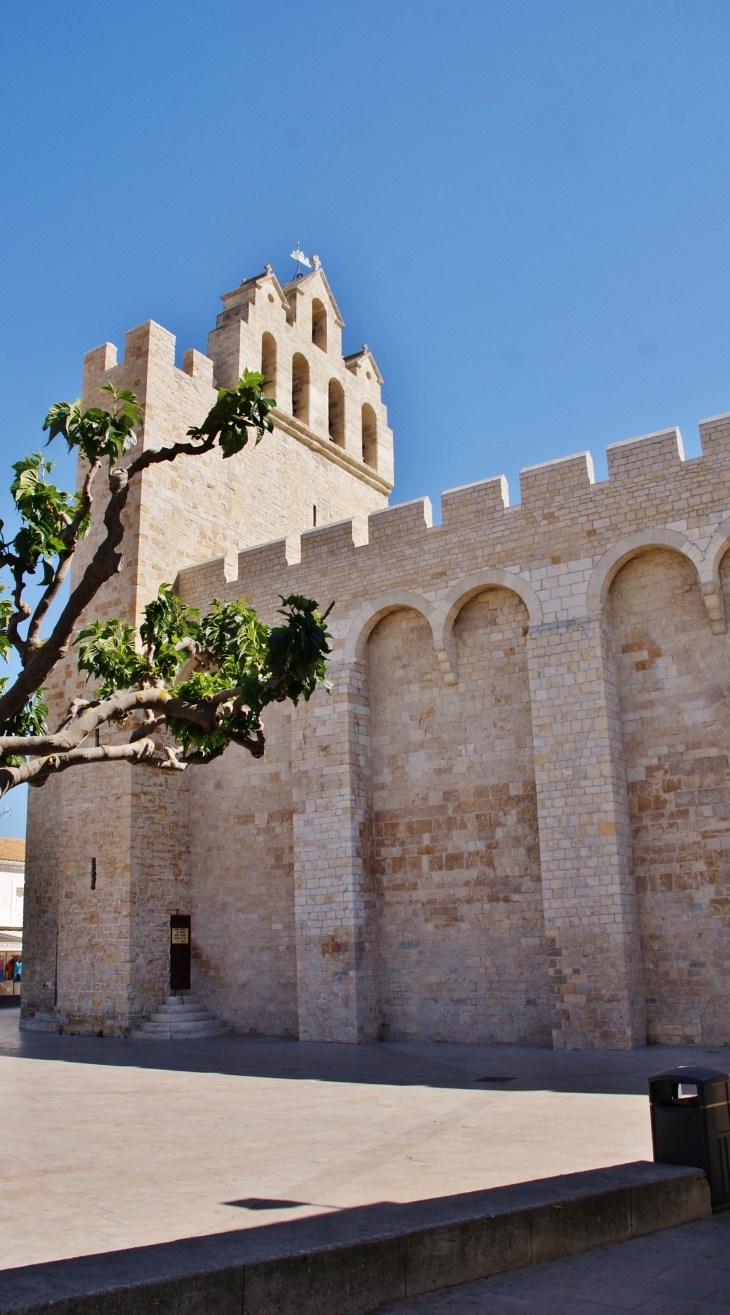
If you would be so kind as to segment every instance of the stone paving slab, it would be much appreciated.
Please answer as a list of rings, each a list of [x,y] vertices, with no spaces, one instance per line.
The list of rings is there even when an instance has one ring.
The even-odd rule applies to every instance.
[[[0,1138],[0,1266],[14,1267],[292,1221],[376,1205],[435,1199],[652,1157],[646,1084],[648,1074],[670,1064],[693,1062],[728,1069],[729,1051],[673,1048],[623,1052],[554,1052],[533,1047],[395,1043],[360,1046],[300,1044],[295,1041],[236,1036],[178,1044],[17,1032],[17,1010],[0,1013],[0,1099],[13,1135]]]
[[[727,1315],[730,1310],[730,1212],[697,1222],[481,1280],[377,1307],[377,1315],[623,1315],[627,1310],[645,1315]]]

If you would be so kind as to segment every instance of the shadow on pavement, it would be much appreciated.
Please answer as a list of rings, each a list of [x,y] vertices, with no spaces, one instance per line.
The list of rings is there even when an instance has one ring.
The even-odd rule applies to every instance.
[[[0,1057],[166,1070],[329,1082],[511,1091],[544,1090],[567,1092],[646,1095],[648,1075],[675,1064],[702,1064],[730,1072],[730,1047],[647,1047],[633,1051],[554,1051],[533,1046],[424,1042],[377,1042],[360,1046],[230,1034],[217,1038],[168,1042],[20,1032],[16,1008],[0,1011]]]

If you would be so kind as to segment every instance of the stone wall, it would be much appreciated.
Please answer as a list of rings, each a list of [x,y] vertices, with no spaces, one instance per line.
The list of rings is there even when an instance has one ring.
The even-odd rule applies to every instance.
[[[378,988],[382,1036],[418,1039],[544,1042],[550,1037],[535,786],[526,652],[527,610],[517,595],[495,588],[473,598],[459,614],[455,629],[461,684],[459,692],[444,683],[435,657],[429,623],[415,611],[395,611],[378,622],[367,643],[372,715],[374,855],[377,896]]]
[[[235,745],[207,771],[192,774],[190,861],[196,875],[191,909],[194,929],[194,987],[240,1031],[278,1035],[297,1035],[296,936],[294,905],[290,716],[287,708],[277,704],[267,719],[267,751],[264,759],[256,761]]]
[[[726,417],[701,423],[704,457],[685,462],[676,430],[610,448],[610,479],[596,485],[587,453],[524,471],[521,503],[510,508],[501,477],[443,495],[441,526],[432,526],[428,502],[411,503],[303,534],[298,563],[282,541],[238,554],[238,578],[226,580],[223,560],[180,572],[178,587],[196,605],[215,593],[247,597],[272,616],[277,594],[296,588],[337,604],[334,614],[333,690],[296,714],[292,742],[299,1035],[345,1040],[394,1036],[547,1041],[557,1046],[626,1046],[685,1038],[728,1040],[722,818],[730,803],[724,771],[727,646],[722,560],[730,540],[730,436]],[[690,682],[697,699],[681,701],[671,680],[661,698],[652,688],[639,735],[631,718],[634,678],[645,680],[665,643],[663,630],[698,667]],[[675,753],[669,722],[697,781],[692,816],[688,767],[672,827],[662,801],[647,808],[643,786],[662,754]],[[652,576],[656,556],[685,581],[680,589]]]

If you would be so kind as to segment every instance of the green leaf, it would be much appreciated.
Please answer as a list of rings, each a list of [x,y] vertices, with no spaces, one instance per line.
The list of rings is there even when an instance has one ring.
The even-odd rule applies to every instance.
[[[225,459],[244,449],[248,442],[250,429],[255,432],[255,443],[259,442],[265,432],[273,432],[273,423],[269,417],[269,412],[275,404],[274,400],[263,396],[264,376],[258,372],[245,370],[234,389],[220,389],[217,400],[202,425],[188,430],[188,435],[195,439],[216,438]]]
[[[144,663],[135,646],[135,629],[115,617],[105,622],[96,620],[80,631],[73,641],[79,648],[78,668],[102,681],[97,693],[99,697],[105,698],[120,689],[131,688],[138,684],[145,672]]]
[[[134,430],[142,424],[142,408],[135,394],[129,390],[120,390],[111,384],[105,384],[99,389],[112,398],[111,408],[92,407],[82,412],[79,398],[75,403],[61,402],[52,405],[46,417],[43,429],[49,431],[49,444],[59,433],[65,438],[70,451],[78,447],[89,464],[107,457],[111,466],[137,441]]]

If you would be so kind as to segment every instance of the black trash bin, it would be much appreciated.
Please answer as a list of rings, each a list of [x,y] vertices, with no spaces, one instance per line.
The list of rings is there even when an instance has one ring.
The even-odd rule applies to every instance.
[[[690,1066],[680,1066],[658,1073],[649,1079],[649,1090],[654,1160],[663,1163],[697,1167],[705,1170],[710,1188],[712,1208],[716,1210],[730,1207],[730,1078],[728,1074],[713,1069]]]

